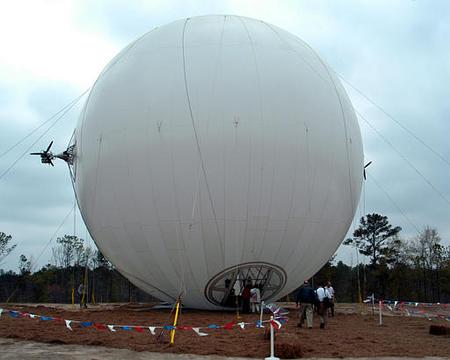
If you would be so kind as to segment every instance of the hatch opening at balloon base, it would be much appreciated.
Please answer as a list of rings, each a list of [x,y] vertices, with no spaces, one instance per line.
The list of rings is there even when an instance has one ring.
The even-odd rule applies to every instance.
[[[208,301],[218,306],[228,308],[234,308],[242,303],[242,293],[246,285],[260,291],[260,301],[275,300],[278,293],[282,290],[286,283],[287,278],[286,273],[282,268],[275,265],[263,262],[250,262],[233,266],[224,270],[216,275],[210,280],[205,288],[205,295]]]

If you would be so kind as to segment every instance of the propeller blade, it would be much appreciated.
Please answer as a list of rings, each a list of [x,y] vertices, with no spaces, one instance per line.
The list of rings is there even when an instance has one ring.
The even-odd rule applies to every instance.
[[[54,166],[53,162],[51,161],[53,160],[49,160],[49,164],[50,162],[51,166]]]
[[[30,155],[41,155],[41,153],[30,153]]]
[[[364,167],[364,169],[369,166],[372,162],[372,161],[368,162]]]
[[[364,167],[363,174],[364,180],[368,179],[366,177],[366,171]]]
[[[50,149],[53,143],[53,140],[52,140],[45,151],[46,154]]]

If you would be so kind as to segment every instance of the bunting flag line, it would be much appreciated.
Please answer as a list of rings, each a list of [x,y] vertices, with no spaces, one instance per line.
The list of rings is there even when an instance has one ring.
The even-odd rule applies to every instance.
[[[438,318],[443,319],[449,321],[450,318],[448,314],[442,313],[442,311],[448,312],[449,308],[449,304],[443,303],[429,303],[409,302],[394,300],[385,300],[380,302],[383,310],[388,310],[391,312],[409,317],[423,317],[431,320],[434,318]]]
[[[435,303],[429,303],[419,302],[413,301],[415,302],[409,301],[403,301],[387,299],[382,300],[380,299],[384,304],[387,304],[394,305],[394,307],[398,304],[403,306],[405,305],[419,307],[417,306],[424,307],[432,307],[439,306],[446,309],[450,307],[450,304],[437,302]],[[379,301],[378,299],[375,301]]]
[[[264,328],[264,323],[268,323],[272,320],[266,320],[262,321],[258,320],[255,322],[241,322],[237,323],[233,321],[227,323],[223,325],[212,324],[206,325],[208,326],[197,327],[182,325],[175,326],[171,325],[157,326],[129,325],[106,324],[89,321],[70,320],[57,317],[41,315],[0,308],[0,316],[5,313],[9,314],[13,318],[23,318],[38,319],[41,321],[52,321],[64,324],[68,330],[73,331],[73,323],[83,328],[93,328],[99,331],[103,331],[108,330],[112,332],[117,332],[117,330],[131,331],[133,330],[140,333],[144,333],[146,327],[152,335],[156,335],[156,329],[159,328],[170,331],[171,330],[193,330],[198,336],[205,336],[210,335],[201,329],[206,329],[215,330],[219,329],[232,330],[235,326],[244,329],[249,325],[254,325],[258,328]],[[286,313],[283,308],[273,307],[274,312],[274,318],[272,321],[273,328],[279,329],[283,323],[289,319],[285,316]]]

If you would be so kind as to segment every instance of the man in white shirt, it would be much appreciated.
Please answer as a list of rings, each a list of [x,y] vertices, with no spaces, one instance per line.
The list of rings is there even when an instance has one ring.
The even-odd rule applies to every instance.
[[[329,301],[330,297],[328,291],[323,286],[323,284],[320,284],[316,291],[317,297],[319,302],[318,307],[318,313],[320,321],[320,329],[324,329],[328,319],[328,309]]]
[[[328,281],[326,287],[324,288],[328,291],[329,295],[329,303],[330,301],[329,307],[331,314],[332,317],[334,317],[334,308],[335,292],[330,281]]]
[[[250,302],[251,306],[251,312],[253,313],[257,312],[258,314],[260,311],[260,304],[261,300],[260,293],[260,289],[256,286],[254,286],[251,290],[250,292],[251,294]]]

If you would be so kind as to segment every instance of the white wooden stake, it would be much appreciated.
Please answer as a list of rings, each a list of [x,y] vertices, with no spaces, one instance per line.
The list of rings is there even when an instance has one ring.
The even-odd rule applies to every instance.
[[[263,327],[263,322],[262,324],[263,318],[263,312],[264,308],[265,304],[264,306],[264,301],[261,302],[260,314],[260,318],[259,323],[260,327]]]
[[[274,331],[272,323],[273,317],[274,316],[271,316],[270,320],[270,357],[266,357],[265,360],[280,360],[280,359],[274,356]]]
[[[383,323],[382,320],[382,302],[380,299],[379,304],[379,324],[381,327]]]

